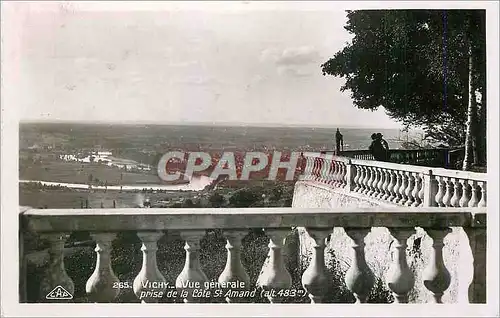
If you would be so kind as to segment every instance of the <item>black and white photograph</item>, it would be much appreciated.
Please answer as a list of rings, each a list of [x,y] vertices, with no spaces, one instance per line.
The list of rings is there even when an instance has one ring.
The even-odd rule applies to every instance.
[[[39,316],[198,316],[448,316],[491,317],[500,315],[498,285],[498,68],[498,3],[494,1],[337,2],[333,1],[2,1],[2,155],[1,159],[2,317]]]

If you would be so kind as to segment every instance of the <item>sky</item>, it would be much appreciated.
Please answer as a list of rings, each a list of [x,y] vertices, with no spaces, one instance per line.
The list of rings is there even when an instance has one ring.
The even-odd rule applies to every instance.
[[[266,124],[342,127],[371,127],[400,128],[399,124],[388,118],[382,108],[375,112],[360,110],[354,107],[349,92],[339,92],[344,79],[322,75],[320,66],[350,41],[351,36],[343,27],[347,21],[344,9],[327,2],[319,6],[295,6],[289,3],[260,4],[244,2],[228,4],[166,4],[147,7],[122,2],[113,4],[105,3],[31,3],[17,5],[14,24],[17,37],[10,37],[15,59],[16,107],[21,121],[55,121],[62,120],[99,122],[212,123]]]

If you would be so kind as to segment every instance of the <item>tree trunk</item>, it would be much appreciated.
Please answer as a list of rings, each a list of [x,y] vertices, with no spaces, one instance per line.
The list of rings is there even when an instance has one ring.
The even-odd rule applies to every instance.
[[[487,161],[487,137],[486,139],[487,130],[486,99],[486,83],[483,83],[481,89],[481,106],[479,110],[478,131],[478,140],[479,148],[478,146],[479,160],[479,165],[485,166]]]
[[[477,131],[478,131],[478,154],[479,160],[478,164],[481,166],[486,166],[487,144],[487,112],[486,108],[487,104],[486,97],[486,56],[485,33],[486,33],[485,14],[479,14],[479,27],[480,33],[478,52],[479,53],[475,55],[479,58],[478,62],[479,84],[481,96],[481,101],[479,111]]]
[[[477,116],[477,111],[475,91],[473,83],[472,75],[473,69],[473,64],[472,49],[469,41],[469,47],[468,54],[469,58],[468,69],[468,95],[469,93],[467,112],[466,132],[465,149],[465,153],[462,170],[470,170],[472,165],[474,155],[474,151],[473,149],[475,144],[473,141],[473,134]]]

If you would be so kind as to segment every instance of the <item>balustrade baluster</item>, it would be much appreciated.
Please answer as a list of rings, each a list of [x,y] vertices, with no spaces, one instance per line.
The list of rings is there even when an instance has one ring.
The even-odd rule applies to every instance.
[[[459,206],[462,207],[467,207],[470,199],[470,188],[468,184],[467,180],[463,179],[460,180],[462,191],[462,195],[459,202]]]
[[[341,170],[340,163],[341,162],[335,161],[335,162],[334,180],[334,184],[337,188],[338,187],[341,185],[341,175],[340,168]]]
[[[419,187],[420,189],[418,193],[418,197],[419,201],[418,203],[418,207],[420,207],[424,205],[424,199],[426,187],[424,180],[424,178],[425,178],[423,173],[420,173],[419,175],[420,185]],[[429,188],[431,185],[432,180],[430,183],[429,181]]]
[[[352,263],[349,269],[346,273],[345,280],[347,286],[357,299],[356,303],[366,303],[369,295],[374,285],[375,281],[373,273],[366,263],[364,247],[365,249],[364,237],[370,232],[370,228],[345,228],[346,233],[352,240],[353,255],[352,259]]]
[[[366,175],[364,180],[365,188],[363,194],[368,195],[368,194],[371,190],[370,186],[372,177],[372,174],[371,167],[365,166],[365,171]]]
[[[445,205],[443,201],[446,189],[445,188],[445,181],[444,177],[438,176],[436,176],[435,179],[437,183],[438,186],[438,190],[435,196],[435,200],[438,206],[440,207],[444,207]]]
[[[377,194],[376,198],[379,199],[380,199],[385,195],[383,187],[385,179],[385,174],[383,169],[381,168],[377,168],[378,174],[378,181],[376,185],[377,191],[378,191]]]
[[[460,184],[458,179],[457,178],[453,178],[453,189],[454,187],[453,195],[450,200],[450,205],[454,207],[459,207],[459,202],[461,194],[460,191]]]
[[[314,180],[315,176],[316,166],[316,159],[315,157],[313,158],[307,158],[310,159],[311,163],[311,169],[310,180]]]
[[[322,173],[323,165],[323,159],[318,157],[317,159],[316,157],[316,168],[315,177],[315,181],[317,181],[321,182]]]
[[[394,171],[396,178],[396,182],[393,189],[394,194],[394,198],[392,202],[393,203],[398,204],[398,203],[401,199],[400,189],[402,186],[402,177],[399,171]]]
[[[137,235],[142,242],[141,250],[143,254],[142,268],[134,280],[133,285],[133,290],[135,294],[142,303],[156,303],[162,298],[166,288],[166,280],[159,270],[157,264],[156,252],[158,249],[157,242],[164,234],[158,231],[145,231],[143,232],[138,232]]]
[[[362,194],[367,194],[370,190],[369,185],[368,187],[368,183],[370,176],[370,172],[367,166],[363,166],[364,173],[363,184],[363,189]]]
[[[328,156],[328,159],[325,159],[325,167],[327,167],[325,170],[325,183],[329,184],[330,185],[335,185],[336,183],[335,171],[337,164],[337,162],[330,156]]]
[[[405,204],[408,199],[406,196],[405,192],[407,187],[408,182],[407,177],[404,171],[399,171],[399,173],[401,177],[401,184],[399,188],[400,199],[398,202],[399,205],[405,205]]]
[[[367,195],[367,197],[372,190],[371,185],[372,180],[373,182],[373,172],[371,168],[372,167],[365,166],[367,173],[367,178],[365,178],[366,182],[366,188],[363,194]]]
[[[392,263],[387,274],[387,284],[394,296],[396,303],[408,303],[408,292],[413,288],[415,281],[413,274],[407,263],[406,256],[407,239],[415,232],[414,229],[408,228],[389,228],[391,235],[395,238],[394,245],[395,250]]]
[[[313,180],[318,180],[318,177],[321,166],[321,159],[317,157],[315,157],[314,160],[313,176]]]
[[[356,174],[353,180],[355,186],[354,191],[355,192],[359,192],[362,187],[361,186],[361,182],[360,182],[362,171],[361,167],[357,165],[354,166],[356,170]]]
[[[231,288],[230,291],[241,291],[248,290],[250,286],[250,279],[241,262],[241,255],[242,239],[247,235],[248,231],[241,231],[236,230],[232,231],[225,231],[224,235],[226,238],[227,259],[225,267],[218,279],[219,283],[235,283],[243,288]],[[226,297],[226,302],[231,303],[244,302],[244,298]],[[230,289],[223,288],[224,294]]]
[[[446,191],[444,196],[443,199],[443,205],[446,207],[450,207],[451,205],[450,203],[452,195],[453,189],[450,178],[444,178],[446,187]]]
[[[337,177],[336,173],[337,165],[338,165],[336,161],[332,160],[331,160],[330,164],[329,179],[329,184],[336,186],[337,184]]]
[[[315,157],[310,159],[312,159],[312,167],[311,180],[316,180],[317,171],[318,167],[318,158]]]
[[[373,198],[377,198],[380,193],[380,189],[381,190],[378,186],[381,177],[380,172],[379,174],[380,169],[376,167],[373,167],[374,176],[374,180],[372,182],[372,196]]]
[[[200,241],[205,236],[205,231],[193,230],[188,231],[183,231],[180,233],[181,237],[185,242],[184,248],[186,252],[186,257],[185,264],[183,269],[177,278],[175,285],[177,289],[182,290],[186,297],[182,300],[186,303],[200,302],[202,299],[198,297],[193,297],[194,290],[199,290],[204,288],[204,283],[209,280],[201,268],[199,259]]]
[[[344,166],[343,162],[338,162],[338,187],[343,187],[344,183]]]
[[[389,198],[388,196],[387,201],[391,202],[395,199],[396,195],[395,196],[396,190],[395,192],[395,187],[397,183],[397,177],[394,170],[391,170],[389,171],[390,175],[390,180],[388,188],[389,194]]]
[[[422,185],[422,180],[419,174],[420,173],[413,173],[414,185],[412,193],[413,200],[414,200],[412,204],[410,205],[413,207],[418,207],[420,204],[422,202],[420,197],[419,197]],[[423,190],[422,192],[422,197],[423,195]]]
[[[307,156],[306,159],[306,165],[304,169],[304,175],[307,181],[308,180],[312,180],[314,165],[314,158]]]
[[[383,200],[388,200],[388,199],[390,196],[390,192],[389,188],[390,184],[390,171],[387,169],[383,169],[384,177],[384,182],[382,186],[383,192],[383,194],[381,198]]]
[[[374,167],[368,167],[370,172],[370,179],[369,177],[368,184],[369,190],[367,194],[368,196],[372,196],[375,192],[376,173],[376,171]]]
[[[362,172],[362,176],[361,176],[359,181],[360,183],[360,189],[359,193],[363,194],[365,192],[366,188],[367,175],[367,171],[365,166],[360,166],[360,168]]]
[[[95,302],[104,302],[102,303],[112,302],[118,295],[120,291],[119,280],[113,271],[110,257],[112,246],[112,241],[116,238],[116,233],[92,233],[91,236],[96,243],[95,251],[97,255],[95,270],[86,283],[86,292],[90,301]]]
[[[327,183],[328,172],[330,167],[330,164],[324,158],[320,158],[321,163],[320,166],[318,176],[318,181],[322,183]]]
[[[284,245],[286,236],[290,233],[290,229],[266,229],[265,232],[270,239],[269,248],[269,262],[262,270],[257,281],[257,285],[266,291],[267,297],[271,303],[282,303],[284,298],[277,296],[280,295],[290,288],[292,283],[292,278],[285,266],[283,246]]]
[[[343,161],[341,164],[341,186],[343,187],[347,186],[348,182],[347,181],[348,174],[347,173],[347,166]]]
[[[464,228],[469,240],[473,258],[473,276],[468,291],[469,303],[486,303],[486,288],[487,284],[486,279],[486,271],[487,265],[486,261],[487,249],[487,241],[486,218],[480,222],[484,224],[477,224],[478,222],[474,220],[474,227],[470,227]]]
[[[341,187],[342,182],[341,162],[337,161],[335,163],[336,167],[335,174],[335,187]]]
[[[481,198],[479,202],[478,203],[478,207],[485,207],[487,206],[486,199],[486,182],[482,181],[481,181],[477,183],[479,184],[479,186],[481,189]]]
[[[478,203],[479,203],[478,194],[478,186],[476,181],[474,180],[470,180],[468,181],[471,188],[471,197],[468,203],[468,207],[477,207]]]
[[[324,158],[323,161],[321,172],[321,175],[320,182],[327,184],[333,184],[334,180],[333,181],[332,168],[332,161],[334,160],[329,160]],[[328,154],[327,157],[329,157]]]
[[[435,303],[442,303],[442,298],[444,291],[446,291],[450,285],[451,279],[449,272],[444,264],[442,250],[444,245],[443,241],[447,234],[452,231],[448,228],[434,229],[424,228],[427,233],[433,240],[431,255],[429,262],[422,275],[423,279],[424,285],[432,294]]]
[[[377,169],[374,167],[370,167],[371,176],[368,184],[370,187],[370,192],[368,192],[368,196],[375,196],[376,192],[377,192],[376,185],[378,181],[377,180]]]
[[[409,172],[406,172],[406,174],[408,181],[407,186],[405,190],[405,195],[407,199],[407,200],[405,203],[406,206],[413,206],[411,205],[415,202],[415,198],[413,196],[413,191],[416,186],[415,183],[415,179],[413,173]]]
[[[325,239],[331,234],[332,230],[330,229],[306,228],[306,233],[314,240],[312,260],[308,267],[304,272],[302,276],[302,284],[304,288],[308,293],[309,298],[311,299],[311,303],[319,303],[323,302],[325,296],[329,287],[330,287],[331,278],[327,270],[325,265],[324,250],[326,246]]]
[[[71,302],[74,294],[74,284],[72,280],[68,275],[65,269],[64,260],[64,243],[69,237],[69,233],[53,233],[49,234],[44,234],[40,235],[41,238],[47,240],[49,243],[48,255],[49,253],[49,264],[40,284],[40,288],[41,298],[47,301],[54,302]],[[69,295],[65,295],[64,291],[70,294]],[[65,290],[61,290],[62,287]]]
[[[324,173],[323,172],[325,168],[325,163],[326,165],[325,159],[324,161],[323,156],[322,154],[320,158],[318,158],[318,166],[317,181],[321,182],[323,181],[323,177]]]

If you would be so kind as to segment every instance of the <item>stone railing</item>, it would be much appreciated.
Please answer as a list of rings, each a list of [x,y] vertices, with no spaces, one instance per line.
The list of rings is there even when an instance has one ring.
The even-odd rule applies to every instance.
[[[456,151],[448,148],[433,148],[431,149],[391,149],[389,152],[389,161],[394,163],[409,164],[413,164],[417,165],[421,164],[425,164],[429,162],[435,162],[446,166],[452,159],[452,155]],[[346,150],[340,152],[339,156],[363,160],[374,160],[374,158],[368,149],[364,150]],[[328,151],[325,153],[335,154],[335,151]]]
[[[216,279],[224,292],[218,295],[228,302],[244,301],[238,297],[250,291],[251,282],[241,260],[242,240],[251,228],[263,228],[269,239],[269,254],[256,283],[263,297],[267,297],[271,304],[281,302],[288,297],[309,297],[312,303],[326,302],[326,293],[333,281],[325,266],[325,246],[334,228],[343,228],[352,241],[352,262],[345,276],[345,283],[359,303],[365,303],[374,285],[374,276],[365,259],[364,239],[373,227],[387,227],[394,239],[392,264],[387,271],[386,282],[397,303],[408,303],[408,293],[415,284],[415,276],[409,268],[406,256],[407,239],[416,232],[416,227],[423,228],[433,240],[431,256],[423,273],[423,283],[435,302],[440,303],[443,293],[450,286],[450,273],[443,261],[443,241],[449,232],[449,227],[463,227],[469,238],[471,252],[474,260],[472,278],[469,288],[469,303],[482,303],[486,302],[486,208],[422,208],[396,207],[392,209],[341,209],[337,210],[286,208],[196,209],[68,209],[46,210],[22,209],[20,215],[21,226],[20,247],[21,266],[20,275],[20,296],[22,301],[26,292],[25,261],[23,251],[24,235],[31,231],[49,242],[49,263],[40,285],[40,302],[51,302],[46,296],[58,288],[63,292],[55,293],[61,297],[74,295],[75,284],[65,268],[64,253],[65,242],[71,233],[88,231],[95,242],[97,256],[93,274],[88,278],[85,289],[89,302],[113,302],[122,288],[132,288],[137,298],[146,303],[157,302],[167,291],[179,290],[185,302],[200,302],[198,294],[207,292],[214,283],[213,277],[206,277],[199,259],[200,241],[208,229],[222,229],[227,240],[227,261],[224,269]],[[142,266],[131,286],[119,281],[114,273],[111,255],[112,243],[117,233],[124,231],[134,231],[142,242]],[[290,289],[292,282],[291,276],[284,265],[283,248],[285,239],[293,227],[303,227],[313,243],[313,257],[301,277],[302,289]],[[175,281],[168,282],[158,268],[156,251],[163,248],[156,243],[161,237],[177,230],[185,241],[185,265]],[[73,297],[67,297],[63,302],[71,302]],[[228,287],[232,293],[227,294]]]
[[[427,167],[417,166],[333,156],[327,153],[304,153],[306,160],[305,166],[301,179],[320,182],[347,192],[356,193],[378,200],[403,206],[424,207],[486,207],[487,203],[487,174]]]

